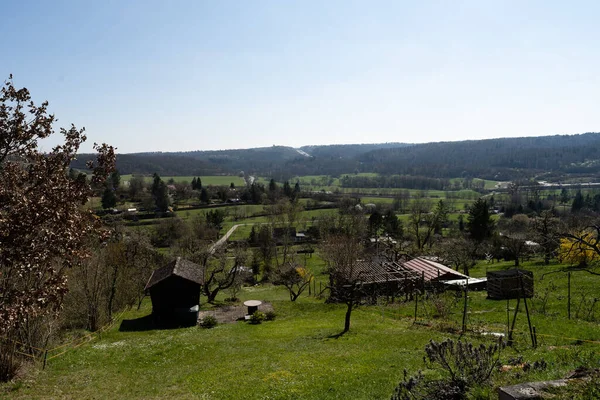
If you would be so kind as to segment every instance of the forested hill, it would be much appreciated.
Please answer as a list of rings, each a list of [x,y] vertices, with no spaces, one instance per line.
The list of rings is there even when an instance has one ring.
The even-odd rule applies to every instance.
[[[600,133],[588,133],[577,135],[565,135],[519,138],[509,138],[467,141],[430,143],[403,148],[373,150],[358,157],[362,167],[370,172],[416,175],[445,178],[461,176],[465,174],[491,179],[504,180],[534,176],[545,173],[550,178],[563,173],[591,175],[600,173]]]
[[[565,175],[584,177],[593,177],[600,172],[600,133],[586,133],[577,135],[563,135],[521,138],[510,138],[417,144],[412,145],[401,143],[312,146],[305,146],[299,149],[281,146],[233,150],[122,154],[117,156],[117,167],[122,174],[150,174],[156,172],[162,175],[190,175],[237,174],[241,172],[280,179],[286,179],[299,175],[339,175],[357,172],[372,172],[442,178],[469,176],[501,180],[535,177],[551,180],[563,179]],[[72,167],[82,169],[91,155],[81,154]]]

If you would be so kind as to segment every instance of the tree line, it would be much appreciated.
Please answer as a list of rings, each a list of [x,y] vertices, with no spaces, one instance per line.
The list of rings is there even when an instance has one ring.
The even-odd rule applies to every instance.
[[[494,180],[507,181],[545,175],[547,179],[560,180],[570,176],[593,178],[600,170],[599,155],[600,133],[586,133],[578,135],[561,135],[530,138],[508,138],[408,145],[400,144],[331,146],[308,146],[304,148],[311,156],[300,155],[295,149],[282,146],[241,150],[203,151],[171,153],[146,153],[117,155],[117,167],[123,174],[151,174],[188,176],[193,175],[237,174],[243,171],[248,174],[274,177],[278,181],[290,180],[293,176],[312,175],[329,175],[337,177],[358,172],[370,172],[385,175],[404,175],[442,179],[471,176]],[[73,161],[72,167],[83,169],[87,160],[91,159],[92,155],[82,155]]]

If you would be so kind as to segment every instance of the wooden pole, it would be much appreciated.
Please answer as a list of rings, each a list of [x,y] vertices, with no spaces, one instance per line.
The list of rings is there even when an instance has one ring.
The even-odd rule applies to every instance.
[[[568,302],[567,306],[568,310],[568,319],[571,319],[571,272],[568,272]]]
[[[506,304],[506,308],[507,324],[507,328],[506,332],[507,338],[510,330],[510,322],[509,305],[509,299],[507,299]]]
[[[522,276],[521,274],[520,277],[520,281],[521,289],[523,296],[524,303],[527,317],[529,330],[532,343],[532,346],[535,347],[535,341],[529,313],[528,308],[526,297],[523,285]]]
[[[415,290],[415,298],[414,315],[414,323],[416,323],[417,317],[418,299],[418,291]]]
[[[517,303],[516,305],[512,323],[509,333],[508,338],[508,344],[509,346],[512,345],[513,339],[514,325],[515,327],[516,319],[520,303],[520,296],[518,296],[517,299]]]
[[[464,290],[464,304],[463,313],[462,328],[462,332],[465,333],[466,332],[467,320],[467,314],[468,294],[468,277],[466,280],[466,284]]]

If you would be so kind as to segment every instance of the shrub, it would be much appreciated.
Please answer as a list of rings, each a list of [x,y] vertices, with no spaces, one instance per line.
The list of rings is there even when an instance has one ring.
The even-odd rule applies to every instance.
[[[250,323],[253,324],[261,324],[266,318],[266,314],[260,311],[255,311],[252,315],[250,319]]]
[[[214,316],[210,315],[208,315],[203,318],[200,324],[201,327],[207,329],[213,328],[213,327],[217,326],[218,322],[216,318]]]
[[[268,321],[272,321],[276,319],[276,313],[273,311],[269,311],[265,313],[265,320]]]
[[[469,343],[448,339],[439,343],[432,340],[425,348],[426,355],[424,359],[429,368],[441,368],[446,374],[445,379],[435,380],[426,380],[421,372],[409,378],[404,370],[404,379],[396,388],[392,396],[392,400],[425,399],[440,399],[458,400],[465,399],[470,388],[488,383],[492,373],[496,370],[499,364],[499,352],[504,346],[503,342],[487,346],[483,344],[476,346]]]
[[[453,295],[449,296],[449,295],[445,293],[437,294],[430,297],[429,300],[430,308],[432,309],[433,313],[432,317],[434,318],[447,319],[452,314],[456,307],[460,299]]]
[[[425,348],[426,354],[426,358],[431,366],[436,364],[446,371],[452,381],[465,381],[468,385],[475,384],[480,384],[486,382],[499,364],[497,353],[503,348],[504,344],[502,341],[496,344],[487,346],[483,344],[476,346],[470,343],[448,339],[439,343],[432,340]]]

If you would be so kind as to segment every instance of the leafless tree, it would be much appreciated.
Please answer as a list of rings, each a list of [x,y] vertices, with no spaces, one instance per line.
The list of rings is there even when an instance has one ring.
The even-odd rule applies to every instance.
[[[504,244],[514,258],[514,265],[519,266],[521,258],[526,249],[526,242],[530,228],[530,221],[526,214],[517,214],[509,218],[504,218],[499,221],[498,227],[504,239]]]
[[[297,264],[294,260],[290,260],[287,264],[280,266],[277,271],[275,283],[285,286],[289,293],[291,301],[295,301],[305,290],[311,283],[313,279],[313,274],[306,268]]]
[[[328,264],[329,280],[330,301],[345,303],[347,307],[345,317],[344,329],[341,334],[348,332],[350,328],[352,310],[358,305],[362,296],[361,278],[358,263],[364,252],[363,244],[366,233],[366,220],[362,214],[344,214],[321,224],[321,234],[324,239],[321,249],[321,253]]]
[[[228,288],[235,284],[237,276],[240,272],[240,267],[244,265],[247,257],[246,249],[239,247],[234,250],[233,265],[229,262],[226,249],[222,248],[218,249],[214,254],[210,254],[207,250],[202,258],[202,264],[204,278],[204,282],[202,286],[202,290],[209,303],[214,303],[216,297],[220,291]]]

